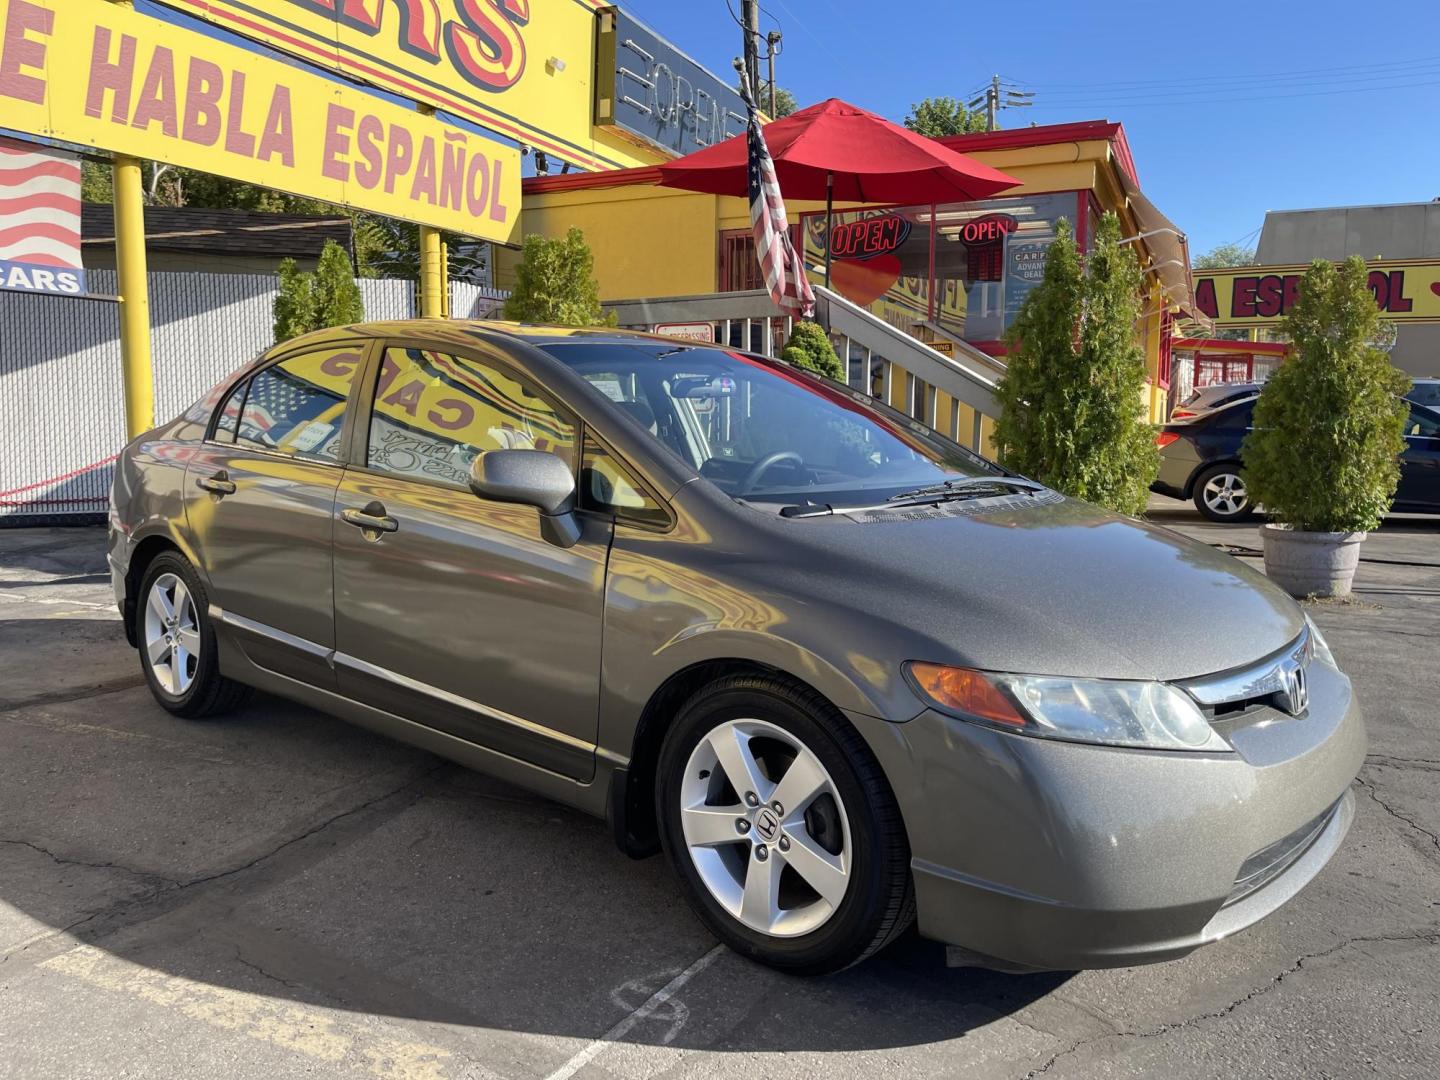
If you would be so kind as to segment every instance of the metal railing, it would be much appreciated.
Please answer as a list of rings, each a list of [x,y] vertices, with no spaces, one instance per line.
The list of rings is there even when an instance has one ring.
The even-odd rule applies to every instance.
[[[953,440],[982,451],[999,410],[993,391],[1003,364],[959,340],[947,342],[955,355],[947,355],[829,290],[816,286],[816,320],[827,329],[846,371],[847,384],[879,398]],[[666,324],[709,323],[718,342],[771,357],[778,356],[793,327],[793,320],[774,305],[765,290],[614,301],[604,306],[616,314],[620,327],[649,330]]]

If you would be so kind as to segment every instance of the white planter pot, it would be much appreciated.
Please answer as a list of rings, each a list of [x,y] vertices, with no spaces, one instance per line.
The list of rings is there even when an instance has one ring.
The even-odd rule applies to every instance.
[[[1265,573],[1278,585],[1295,597],[1302,598],[1312,595],[1326,597],[1349,595],[1359,558],[1360,544],[1366,537],[1366,532],[1306,532],[1275,524],[1266,524],[1261,527]]]

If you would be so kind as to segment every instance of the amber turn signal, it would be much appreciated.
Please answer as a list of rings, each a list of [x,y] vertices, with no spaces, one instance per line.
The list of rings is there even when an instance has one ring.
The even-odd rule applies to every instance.
[[[945,708],[982,719],[1015,726],[1024,726],[1027,722],[1004,693],[981,672],[969,669],[916,662],[909,664],[910,671],[922,691],[935,702]]]

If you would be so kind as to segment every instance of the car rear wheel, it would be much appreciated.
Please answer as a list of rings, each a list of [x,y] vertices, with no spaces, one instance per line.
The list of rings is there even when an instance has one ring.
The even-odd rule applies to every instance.
[[[864,742],[837,711],[814,692],[779,679],[738,675],[713,684],[690,699],[667,735],[659,766],[657,810],[663,845],[691,905],[716,936],[737,952],[779,969],[800,974],[823,974],[855,964],[892,941],[914,918],[908,844],[893,793]]]
[[[138,599],[136,634],[142,669],[155,699],[167,710],[185,718],[198,718],[219,714],[235,708],[249,696],[250,688],[223,676],[219,669],[218,649],[203,585],[187,560],[173,551],[158,555],[146,570]]]
[[[1226,464],[1212,467],[1204,471],[1195,481],[1193,500],[1198,511],[1209,520],[1223,522],[1244,520],[1253,514],[1253,506],[1238,465]]]

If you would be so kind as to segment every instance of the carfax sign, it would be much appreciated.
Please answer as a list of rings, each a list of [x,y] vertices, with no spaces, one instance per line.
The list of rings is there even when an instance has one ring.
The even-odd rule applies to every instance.
[[[518,239],[520,171],[519,151],[334,80],[100,0],[0,0],[0,126],[20,132],[186,167],[489,240],[512,243]]]
[[[85,274],[81,260],[81,169],[79,160],[72,155],[0,136],[0,289],[76,295],[85,293]]]

